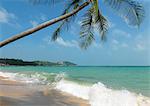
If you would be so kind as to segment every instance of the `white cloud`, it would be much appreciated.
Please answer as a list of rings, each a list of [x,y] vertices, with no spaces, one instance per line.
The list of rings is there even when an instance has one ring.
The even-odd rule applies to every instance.
[[[141,51],[145,50],[145,46],[142,44],[137,44],[135,48],[137,50]]]
[[[0,23],[7,23],[8,24],[11,20],[16,19],[16,16],[12,13],[9,12],[5,9],[4,8],[0,8]]]
[[[30,23],[32,26],[33,27],[37,26],[38,24],[38,22],[33,20],[31,20]]]
[[[148,46],[148,42],[147,39],[145,39],[142,35],[138,35],[135,39],[135,47],[134,45],[135,50],[142,51],[146,49],[146,46]]]
[[[112,43],[116,45],[120,43],[115,39],[114,40],[113,38]]]
[[[140,35],[136,36],[134,43],[134,49],[137,51],[146,51],[144,50],[148,51],[147,50],[149,51],[150,40],[148,35],[146,38],[146,36],[142,36],[143,34],[142,35],[138,34]]]
[[[91,46],[98,48],[102,48],[102,45],[98,43],[94,42],[93,42]]]
[[[131,37],[131,34],[128,33],[122,30],[118,29],[114,29],[113,31],[113,35],[116,36],[121,36],[129,38]]]
[[[32,26],[33,27],[35,27],[40,23],[47,20],[47,19],[46,15],[42,14],[39,15],[35,17],[33,17],[29,22]],[[35,19],[33,20],[32,21],[33,18]]]
[[[113,39],[112,41],[112,45],[111,45],[113,50],[117,50],[123,48],[127,48],[128,46],[128,44],[124,42],[123,43],[118,41],[119,40]]]
[[[56,41],[56,43],[62,46],[67,47],[77,47],[78,46],[78,42],[75,40],[70,40],[72,41],[65,40],[67,41],[63,40],[60,36]]]
[[[110,47],[114,50],[118,50],[119,46],[119,41],[118,41],[115,39],[113,39],[111,43],[112,43],[111,46],[113,47]]]
[[[46,37],[42,40],[48,45],[54,45],[64,47],[70,47],[81,48],[79,46],[79,42],[76,40],[65,40],[62,38],[61,37],[57,38],[58,39],[54,42],[51,41],[49,36]],[[93,42],[91,46],[91,47],[96,48],[102,48],[102,44],[95,42]]]
[[[51,41],[49,36],[46,37],[42,40],[47,43],[45,44],[52,45],[57,45],[65,47],[77,47],[78,49],[78,42],[76,40],[72,40],[68,41],[70,40],[65,40],[62,38],[61,37],[57,38],[58,39],[54,42]]]

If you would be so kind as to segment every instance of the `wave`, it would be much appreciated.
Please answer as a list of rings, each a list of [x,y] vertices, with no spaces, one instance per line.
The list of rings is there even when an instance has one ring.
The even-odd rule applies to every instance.
[[[3,76],[10,80],[14,80],[19,81],[30,84],[43,84],[50,85],[50,88],[52,84],[53,85],[55,89],[71,94],[75,96],[89,101],[89,104],[92,106],[150,106],[150,98],[139,94],[139,95],[134,93],[127,90],[114,90],[107,87],[107,86],[100,82],[96,83],[92,85],[85,85],[77,83],[72,81],[66,80],[66,76],[68,76],[64,73],[42,73],[37,72],[31,73],[14,73],[4,72],[0,72],[0,76]]]
[[[51,85],[52,83],[56,83],[62,79],[64,78],[65,74],[63,73],[55,74],[57,73],[53,73],[37,72],[24,72],[18,73],[4,72],[0,72],[0,76],[6,77],[5,78],[5,80],[12,80],[21,82],[29,84],[34,84]]]
[[[61,90],[61,91],[69,93],[73,95],[81,98],[84,99],[88,100],[90,105],[93,106],[150,106],[150,99],[141,95],[139,95],[132,93],[127,90],[115,90],[107,88],[105,85],[100,82],[97,83],[92,85],[93,86],[88,86],[80,85],[74,82],[63,80],[62,80],[58,82],[56,88],[57,89]]]

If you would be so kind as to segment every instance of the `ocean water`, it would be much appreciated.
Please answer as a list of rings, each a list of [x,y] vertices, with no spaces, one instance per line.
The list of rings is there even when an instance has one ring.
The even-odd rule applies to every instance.
[[[53,86],[54,88],[64,92],[66,92],[78,97],[89,100],[89,103],[93,106],[149,106],[150,104],[150,67],[98,67],[82,66],[60,67],[43,67],[35,66],[37,67],[27,66],[9,66],[5,67],[0,67],[0,75],[5,76],[13,80],[17,80],[22,81],[28,83],[32,85],[37,84],[49,85],[50,87]]]

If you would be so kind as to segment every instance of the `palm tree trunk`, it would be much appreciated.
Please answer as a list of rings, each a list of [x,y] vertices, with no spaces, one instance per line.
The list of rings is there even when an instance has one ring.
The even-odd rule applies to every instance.
[[[16,35],[14,35],[14,36],[7,39],[1,42],[0,43],[0,48],[8,44],[24,37],[29,35],[42,29],[56,23],[69,17],[75,14],[81,10],[85,7],[89,5],[90,2],[86,2],[84,3],[76,9],[71,12],[61,16],[53,19],[44,23],[41,24],[33,28],[27,30]]]

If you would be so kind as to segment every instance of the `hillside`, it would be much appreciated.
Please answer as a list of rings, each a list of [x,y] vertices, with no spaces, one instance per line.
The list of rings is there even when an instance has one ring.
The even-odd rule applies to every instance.
[[[26,61],[19,59],[14,59],[0,58],[0,66],[8,66],[12,65],[19,66],[73,66],[77,65],[73,63],[68,61],[62,61],[56,62],[42,61]]]

